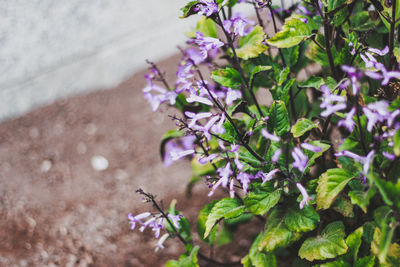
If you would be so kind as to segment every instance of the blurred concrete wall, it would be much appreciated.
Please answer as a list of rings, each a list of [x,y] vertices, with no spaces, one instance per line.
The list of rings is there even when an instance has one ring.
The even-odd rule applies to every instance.
[[[156,61],[178,52],[175,46],[184,44],[185,38],[184,33],[194,28],[196,17],[183,20],[178,18],[181,14],[180,8],[190,0],[70,0],[66,1],[46,0],[2,0],[0,4],[0,120],[19,115],[41,105],[47,104],[59,98],[96,89],[109,88],[116,85],[134,72],[145,67],[145,59]]]

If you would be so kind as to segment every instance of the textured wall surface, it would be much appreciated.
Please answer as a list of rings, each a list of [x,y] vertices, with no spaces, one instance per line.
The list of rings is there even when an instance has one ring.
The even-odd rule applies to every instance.
[[[50,103],[56,99],[97,89],[112,88],[135,72],[145,67],[145,59],[158,61],[177,52],[176,45],[183,45],[186,38],[184,32],[194,29],[196,16],[183,20],[178,18],[181,14],[179,9],[186,4],[189,0],[70,0],[66,1],[44,0],[5,0],[0,3],[0,120],[20,115],[38,106]],[[254,15],[252,8],[249,6],[242,11]],[[275,0],[275,4],[281,1]]]
[[[163,1],[159,0],[112,0],[71,0],[65,1],[43,0],[8,0],[0,2],[0,120],[21,114],[39,105],[47,104],[58,98],[95,89],[112,87],[137,70],[144,67],[144,59],[158,60],[176,52],[176,45],[183,44],[185,39],[184,32],[195,24],[193,19],[183,20],[178,19],[180,13],[179,8],[186,4],[186,0]]]

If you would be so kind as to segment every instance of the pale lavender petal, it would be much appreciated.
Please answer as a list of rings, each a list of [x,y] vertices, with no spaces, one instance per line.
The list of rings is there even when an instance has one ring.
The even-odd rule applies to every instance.
[[[322,148],[317,146],[312,145],[308,143],[303,143],[302,142],[301,147],[305,149],[313,152],[318,153],[322,151]]]
[[[187,98],[186,99],[188,103],[191,103],[196,102],[204,104],[211,106],[214,104],[209,100],[209,99],[195,95],[196,94],[192,94]]]
[[[261,132],[262,135],[266,138],[270,140],[275,142],[279,142],[280,141],[280,137],[272,134],[267,131],[266,129],[262,129]]]
[[[274,163],[278,162],[279,158],[282,153],[282,151],[283,150],[279,149],[275,151],[271,159],[272,162]]]

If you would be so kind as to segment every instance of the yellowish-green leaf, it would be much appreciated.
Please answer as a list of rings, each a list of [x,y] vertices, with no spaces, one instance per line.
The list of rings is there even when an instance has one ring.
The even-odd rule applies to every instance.
[[[261,26],[257,25],[249,34],[241,38],[239,42],[239,48],[235,50],[238,57],[246,60],[250,58],[254,58],[264,52],[268,49],[268,46],[264,45],[263,42],[265,39],[266,34]]]
[[[271,252],[278,248],[282,248],[286,247],[301,237],[300,233],[290,231],[287,227],[285,223],[285,212],[281,209],[276,208],[272,210],[267,219],[267,223],[261,240],[258,246],[259,251]]]
[[[267,43],[273,46],[280,48],[288,48],[297,45],[302,41],[312,35],[312,31],[315,27],[315,23],[308,19],[308,23],[303,23],[305,22],[301,20],[307,19],[307,17],[297,14],[293,14],[285,20],[285,22],[281,31],[275,34],[275,36],[267,40]]]
[[[296,123],[292,126],[291,131],[291,132],[295,138],[299,137],[303,135],[307,132],[313,129],[313,128],[317,128],[317,125],[315,124],[311,121],[305,118],[299,118]]]
[[[343,222],[337,221],[330,224],[322,231],[321,235],[312,238],[308,238],[302,245],[299,251],[299,255],[300,257],[309,261],[331,259],[343,254],[347,252],[348,248],[346,244],[344,239],[345,235]]]
[[[354,175],[350,172],[344,169],[334,168],[335,169],[330,169],[326,172],[321,175],[318,181],[318,186],[316,190],[317,194],[317,209],[328,209],[339,194],[350,180],[354,178]]]
[[[211,210],[211,211],[207,218],[206,224],[206,229],[204,234],[204,238],[206,238],[210,233],[214,226],[219,220],[223,219],[227,219],[234,218],[239,216],[244,213],[245,207],[246,206],[241,205],[240,201],[238,199],[234,198],[235,199],[227,198],[223,198],[215,204]]]

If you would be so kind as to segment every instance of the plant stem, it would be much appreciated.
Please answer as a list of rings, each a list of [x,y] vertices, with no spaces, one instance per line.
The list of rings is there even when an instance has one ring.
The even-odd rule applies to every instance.
[[[262,117],[264,116],[259,104],[252,89],[253,88],[249,88],[248,82],[246,77],[245,76],[238,57],[234,46],[233,41],[230,35],[225,29],[223,26],[222,21],[219,15],[219,13],[217,17],[216,15],[216,23],[220,26],[224,33],[226,37],[228,44],[232,51],[233,55],[235,68],[239,73],[244,83],[245,87],[249,92],[251,96],[253,101],[256,106],[259,113]],[[241,91],[244,98],[246,97],[246,93],[244,89],[241,88]]]
[[[274,32],[277,33],[278,31],[276,22],[273,10],[274,9],[270,6],[272,5],[268,5],[269,10],[272,18],[274,28]],[[286,64],[284,56],[280,48],[278,48],[279,54],[282,61],[283,67],[286,67]]]
[[[324,34],[325,43],[326,51],[328,58],[330,67],[333,77],[336,81],[339,81],[336,71],[332,54],[331,48],[331,44],[329,38],[330,32],[329,19],[328,21],[326,14],[323,18]],[[327,12],[327,8],[325,8],[325,13]]]
[[[153,195],[146,193],[141,189],[138,189],[136,192],[145,196],[151,201],[154,206],[161,214],[166,220],[167,222],[173,230],[173,231],[178,238],[185,246],[190,243],[191,245],[192,243],[193,242],[189,242],[183,238],[181,234],[179,232],[166,214],[163,210],[158,204]],[[239,262],[235,262],[225,263],[214,260],[210,258],[199,252],[198,251],[198,256],[203,259],[211,263],[220,265],[225,266],[239,265],[241,263]]]
[[[394,63],[394,57],[393,53],[394,47],[395,29],[396,21],[396,0],[392,1],[392,16],[390,22],[389,42],[389,70],[392,70]]]
[[[254,7],[258,21],[258,22],[263,29],[264,29],[264,25],[262,20],[258,9],[256,4],[254,0],[252,2],[252,3]]]
[[[232,125],[235,131],[238,135],[239,136],[240,144],[244,146],[255,158],[261,162],[264,162],[264,159],[260,156],[244,141],[244,137],[231,117],[227,112],[225,109],[213,95],[205,82],[204,78],[203,78],[202,74],[194,63],[193,60],[192,62],[196,68],[198,74],[201,80],[203,85],[207,91],[209,95],[213,101],[222,112],[224,112],[224,113],[226,117]]]

